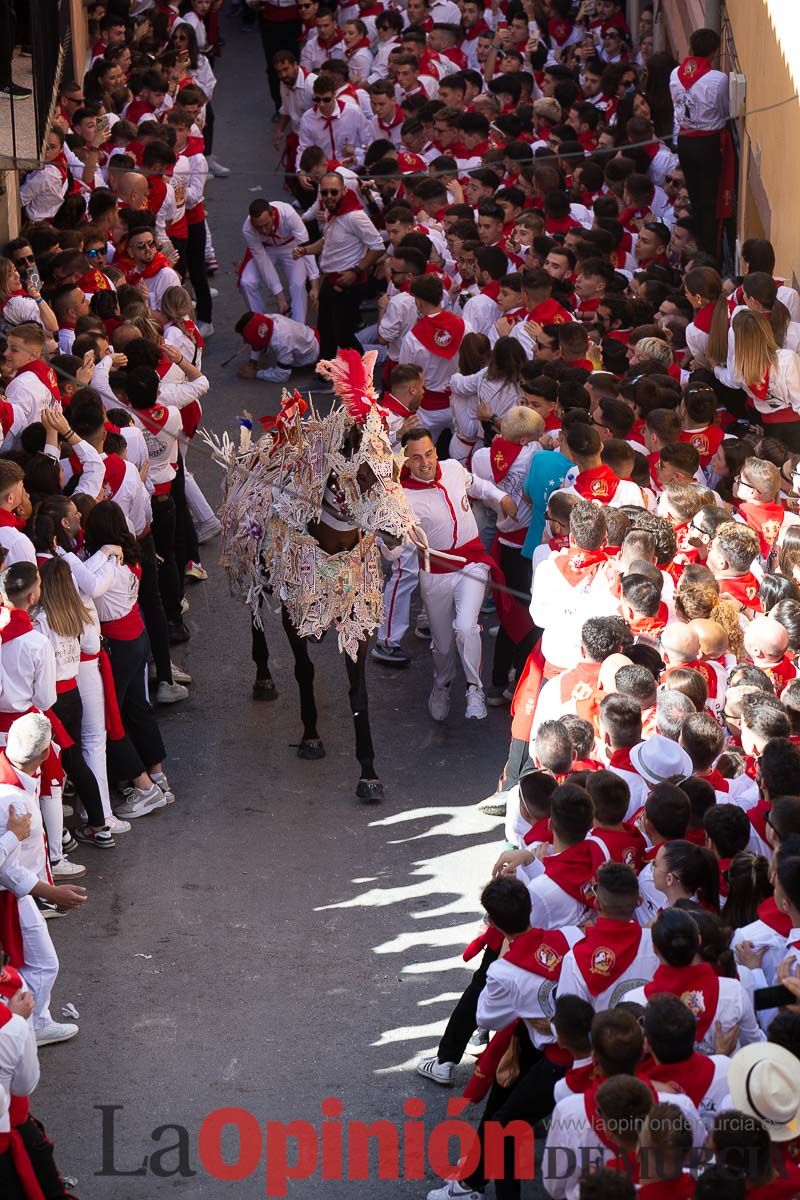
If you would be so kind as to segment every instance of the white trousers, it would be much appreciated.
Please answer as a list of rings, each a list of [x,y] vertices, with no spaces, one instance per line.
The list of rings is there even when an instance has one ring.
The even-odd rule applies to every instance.
[[[59,961],[47,925],[32,896],[28,895],[19,899],[18,906],[23,945],[24,963],[21,971],[34,998],[35,1005],[32,1019],[35,1031],[45,1027],[52,1019],[49,1006],[52,992],[59,970]]]
[[[242,273],[239,286],[250,310],[260,312],[265,311],[265,288],[271,295],[285,290],[276,268],[280,264],[288,285],[291,318],[302,324],[306,323],[308,298],[306,288],[308,277],[303,260],[295,261],[292,257],[292,247],[279,247],[267,250],[267,261],[272,273],[265,277],[254,260],[249,261]]]
[[[105,720],[105,709],[103,685],[98,660],[80,662],[78,680],[83,710],[81,729],[81,747],[85,760],[96,778],[101,797],[104,815],[107,821],[113,815],[110,801],[106,760],[106,746],[107,736]]]
[[[420,589],[431,630],[435,686],[448,686],[454,678],[457,658],[460,658],[468,685],[482,688],[481,675],[481,637],[478,619],[488,580],[488,567],[483,564],[472,564],[460,570],[449,574],[434,574],[424,571],[419,574]]]
[[[406,545],[400,555],[392,561],[391,572],[385,584],[384,595],[385,617],[377,632],[377,640],[398,646],[410,625],[410,601],[417,584],[419,576],[419,566],[418,553],[415,547]]]
[[[449,405],[447,408],[432,410],[420,408],[417,414],[421,426],[430,432],[435,443],[443,431],[450,428],[452,423],[452,415]]]

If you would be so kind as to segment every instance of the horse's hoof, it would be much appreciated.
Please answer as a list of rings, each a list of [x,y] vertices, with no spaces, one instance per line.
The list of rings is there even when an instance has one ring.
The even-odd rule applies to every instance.
[[[317,760],[325,757],[325,748],[320,738],[315,739],[303,739],[297,749],[297,756],[302,759],[307,760]]]
[[[384,797],[384,790],[383,785],[379,779],[365,779],[363,778],[359,780],[356,790],[356,796],[365,803],[370,804],[380,802]]]
[[[252,699],[256,701],[272,701],[276,700],[278,695],[276,687],[272,678],[268,677],[267,679],[257,679],[253,685],[252,694]]]

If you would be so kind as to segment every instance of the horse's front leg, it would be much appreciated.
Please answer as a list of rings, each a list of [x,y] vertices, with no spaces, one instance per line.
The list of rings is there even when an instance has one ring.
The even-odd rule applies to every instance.
[[[374,803],[383,799],[384,793],[383,785],[376,775],[374,763],[374,752],[369,721],[366,681],[366,663],[368,642],[365,638],[359,645],[357,658],[354,662],[348,655],[344,655],[347,670],[349,685],[349,698],[355,730],[356,755],[361,767],[361,775],[356,790],[357,797],[366,803]]]
[[[325,750],[317,730],[317,711],[314,694],[314,667],[309,654],[307,639],[300,637],[292,623],[286,608],[281,608],[282,621],[295,661],[295,677],[297,681],[300,695],[301,720],[303,725],[303,736],[297,750],[298,756],[304,759],[319,759],[325,756]]]

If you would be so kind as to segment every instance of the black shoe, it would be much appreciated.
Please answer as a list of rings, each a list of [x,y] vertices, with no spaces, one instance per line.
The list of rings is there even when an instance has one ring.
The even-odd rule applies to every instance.
[[[13,100],[21,100],[30,98],[32,95],[32,90],[18,85],[13,82],[1,88],[0,89],[0,97],[4,97]]]
[[[191,634],[182,620],[177,621],[172,621],[168,622],[168,636],[169,644],[172,645],[184,643],[190,640]]]
[[[277,691],[273,680],[270,676],[264,679],[256,679],[253,686],[252,693],[253,700],[260,701],[274,701],[277,697]]]

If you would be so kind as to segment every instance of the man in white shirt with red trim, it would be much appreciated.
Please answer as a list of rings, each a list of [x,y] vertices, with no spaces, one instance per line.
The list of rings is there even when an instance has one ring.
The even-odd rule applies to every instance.
[[[338,349],[353,348],[362,353],[362,348],[356,334],[360,306],[368,273],[384,252],[384,244],[379,232],[363,208],[355,192],[348,189],[342,176],[337,171],[330,171],[321,177],[319,187],[322,235],[314,245],[298,245],[292,253],[296,259],[319,253],[319,268],[322,278],[319,296],[319,317],[320,357],[324,359],[334,358]]]
[[[288,175],[296,170],[300,119],[313,105],[313,85],[317,76],[300,63],[292,51],[284,49],[275,54],[272,60],[273,68],[280,82],[281,103],[279,113],[278,127],[273,138],[273,147],[278,150],[285,137],[284,151],[285,167]]]
[[[481,637],[478,619],[489,575],[488,557],[479,539],[477,526],[468,497],[479,499],[504,516],[515,516],[517,503],[489,481],[478,480],[453,458],[439,462],[431,433],[427,429],[411,430],[402,437],[406,460],[400,478],[418,521],[421,552],[420,588],[431,628],[434,674],[434,685],[428,707],[433,720],[444,721],[448,715],[457,656],[461,661],[467,681],[466,718],[483,719],[487,715],[481,675]],[[454,556],[457,561],[436,557],[428,549]]]
[[[690,54],[670,75],[670,91],[674,108],[678,155],[689,194],[693,216],[698,228],[698,241],[701,248],[712,255],[717,254],[718,197],[725,156],[733,152],[728,141],[727,123],[730,117],[728,74],[712,68],[720,48],[720,35],[711,29],[702,27],[692,33],[690,39]]]
[[[367,121],[358,105],[336,98],[336,81],[329,75],[320,75],[315,80],[312,88],[314,100],[312,107],[303,114],[299,125],[298,146],[298,158],[308,146],[319,146],[330,158],[340,161],[352,158],[354,152],[367,144],[370,140]]]
[[[442,308],[444,289],[441,279],[433,275],[424,275],[412,281],[409,291],[415,300],[419,319],[403,339],[400,350],[400,363],[415,363],[424,369],[425,391],[420,409],[420,422],[430,433],[434,442],[451,423],[450,404],[450,380],[458,368],[458,352],[463,338],[469,327],[463,318]]]
[[[19,437],[25,428],[39,419],[44,408],[61,408],[60,393],[55,372],[41,357],[45,340],[44,329],[39,325],[25,323],[14,327],[9,333],[4,357],[5,365],[13,371],[13,377],[6,386],[6,403],[1,414],[3,439],[0,449],[4,452],[20,447]]]
[[[242,230],[246,248],[239,274],[239,286],[249,309],[261,312],[265,307],[262,285],[275,297],[280,315],[290,315],[293,320],[305,324],[307,315],[307,284],[311,282],[312,303],[316,303],[319,289],[319,270],[313,256],[298,260],[292,255],[295,247],[308,244],[308,232],[301,218],[292,206],[284,202],[257,199],[251,202]],[[280,265],[289,285],[291,307],[287,302],[283,286],[276,269]]]

